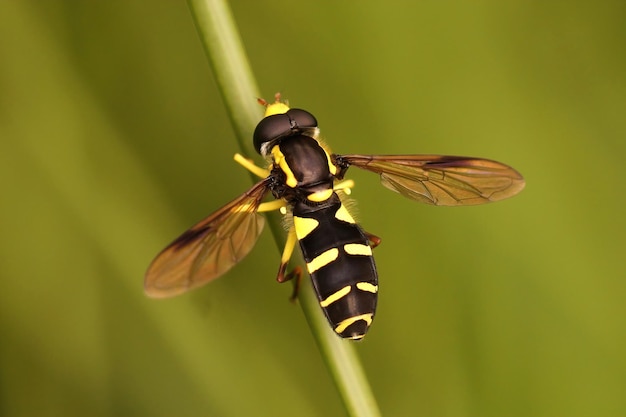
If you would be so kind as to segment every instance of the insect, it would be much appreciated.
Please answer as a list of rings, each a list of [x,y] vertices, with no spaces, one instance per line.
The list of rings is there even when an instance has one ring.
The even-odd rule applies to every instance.
[[[158,254],[149,267],[145,277],[145,291],[148,296],[158,298],[175,296],[205,284],[227,272],[250,252],[263,229],[264,219],[259,213],[279,209],[284,214],[289,211],[292,219],[277,276],[279,283],[301,276],[299,268],[287,273],[286,267],[298,241],[321,307],[334,331],[342,338],[357,340],[364,337],[374,318],[377,302],[378,278],[372,250],[381,240],[377,236],[367,233],[355,221],[343,202],[354,182],[342,179],[349,167],[353,166],[379,174],[384,186],[410,199],[431,205],[448,206],[477,205],[511,197],[524,189],[525,182],[519,173],[507,165],[487,159],[436,155],[340,155],[331,153],[318,139],[319,130],[316,118],[308,111],[289,107],[277,94],[274,104],[259,100],[266,107],[265,116],[256,127],[253,137],[255,149],[270,162],[267,170],[257,166],[237,153],[235,160],[262,179],[246,192],[189,229]],[[275,201],[261,202],[270,191]]]

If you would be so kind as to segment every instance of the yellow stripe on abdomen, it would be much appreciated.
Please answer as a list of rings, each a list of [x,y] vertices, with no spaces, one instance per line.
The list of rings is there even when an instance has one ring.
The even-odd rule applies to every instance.
[[[369,327],[373,319],[373,313],[367,313],[365,314],[359,315],[347,318],[338,324],[334,329],[336,333],[340,334],[344,332],[349,326],[356,322],[360,320],[364,320]]]
[[[325,299],[321,301],[320,302],[320,306],[323,307],[327,307],[331,304],[339,300],[347,295],[351,290],[351,286],[346,286],[332,294]]]
[[[372,284],[368,282],[360,282],[356,283],[357,290],[358,289],[362,291],[373,293],[377,293],[378,291],[378,286]]]
[[[350,243],[352,244],[345,244],[344,247],[345,252],[350,255],[357,255],[370,256],[372,255],[372,251],[370,246],[369,245],[354,243]]]
[[[337,211],[335,215],[335,217],[339,220],[349,223],[353,224],[356,222],[355,221],[343,204],[342,204]]]
[[[318,227],[319,221],[315,219],[311,218],[302,217],[294,216],[293,219],[295,229],[298,240],[302,240]]]
[[[309,262],[307,264],[307,269],[310,274],[327,265],[338,258],[339,252],[338,248],[333,248],[324,252]]]

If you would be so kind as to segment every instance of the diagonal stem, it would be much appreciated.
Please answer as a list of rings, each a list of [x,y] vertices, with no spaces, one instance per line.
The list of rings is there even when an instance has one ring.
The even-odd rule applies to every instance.
[[[257,87],[234,21],[225,0],[187,0],[216,79],[243,154],[248,157],[255,154],[251,141],[253,131],[261,116],[261,109],[255,100],[259,95]],[[340,339],[330,328],[321,310],[311,285],[303,285],[299,293],[300,304],[326,364],[338,389],[348,414],[353,417],[375,417],[380,415],[377,404],[355,350],[352,342]],[[280,251],[285,243],[285,235],[278,213],[268,215],[268,223]]]

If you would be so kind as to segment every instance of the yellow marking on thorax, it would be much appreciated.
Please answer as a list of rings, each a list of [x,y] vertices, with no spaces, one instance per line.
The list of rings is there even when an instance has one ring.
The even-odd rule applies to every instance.
[[[367,282],[358,282],[356,285],[357,288],[363,291],[374,293],[378,293],[378,286]]]
[[[295,228],[296,233],[298,240],[301,240],[307,236],[318,227],[319,221],[315,219],[310,218],[306,218],[295,216],[293,216],[293,220]]]
[[[277,145],[272,148],[272,153],[274,162],[279,166],[286,176],[286,183],[289,187],[294,188],[297,186],[298,182],[294,175],[278,145]]]
[[[311,262],[307,263],[307,269],[310,274],[325,266],[333,261],[337,259],[339,252],[337,248],[333,248],[324,252],[312,260]]]
[[[315,192],[307,196],[307,199],[313,202],[322,202],[327,200],[331,197],[333,193],[333,189],[327,189],[329,190],[324,190]]]
[[[347,254],[354,255],[372,256],[372,251],[370,245],[351,243],[353,244],[348,244],[344,245],[344,250],[345,250]]]
[[[356,322],[360,320],[365,320],[369,327],[373,319],[373,313],[367,313],[360,315],[351,317],[344,320],[337,325],[334,329],[336,333],[340,334],[344,331],[351,325]]]
[[[323,149],[326,155],[329,169],[332,175],[336,175],[337,173],[337,168],[333,163],[330,156],[331,152],[330,150],[323,141],[319,140],[316,139],[321,148]]]
[[[337,173],[337,168],[333,163],[330,156],[325,147],[323,147],[324,151],[326,155],[328,164],[329,170],[332,175],[336,175]]]
[[[346,286],[332,294],[325,299],[319,302],[321,307],[326,307],[342,298],[348,294],[351,290],[351,286]]]
[[[337,219],[348,223],[354,224],[355,222],[353,218],[343,204],[342,204],[336,213],[335,216]]]

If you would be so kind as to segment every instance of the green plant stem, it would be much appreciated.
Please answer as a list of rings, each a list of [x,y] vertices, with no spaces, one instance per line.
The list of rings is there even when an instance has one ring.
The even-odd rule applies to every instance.
[[[262,116],[261,109],[255,99],[260,96],[235,24],[227,4],[224,0],[187,0],[214,73],[243,154],[248,157],[254,154],[251,141],[253,130]],[[348,414],[353,417],[375,417],[380,415],[377,404],[352,343],[341,339],[330,329],[326,320],[322,313],[311,285],[302,285],[299,295],[300,304],[326,364],[338,389]],[[268,216],[268,223],[278,246],[280,251],[285,243],[285,235],[278,212]]]

